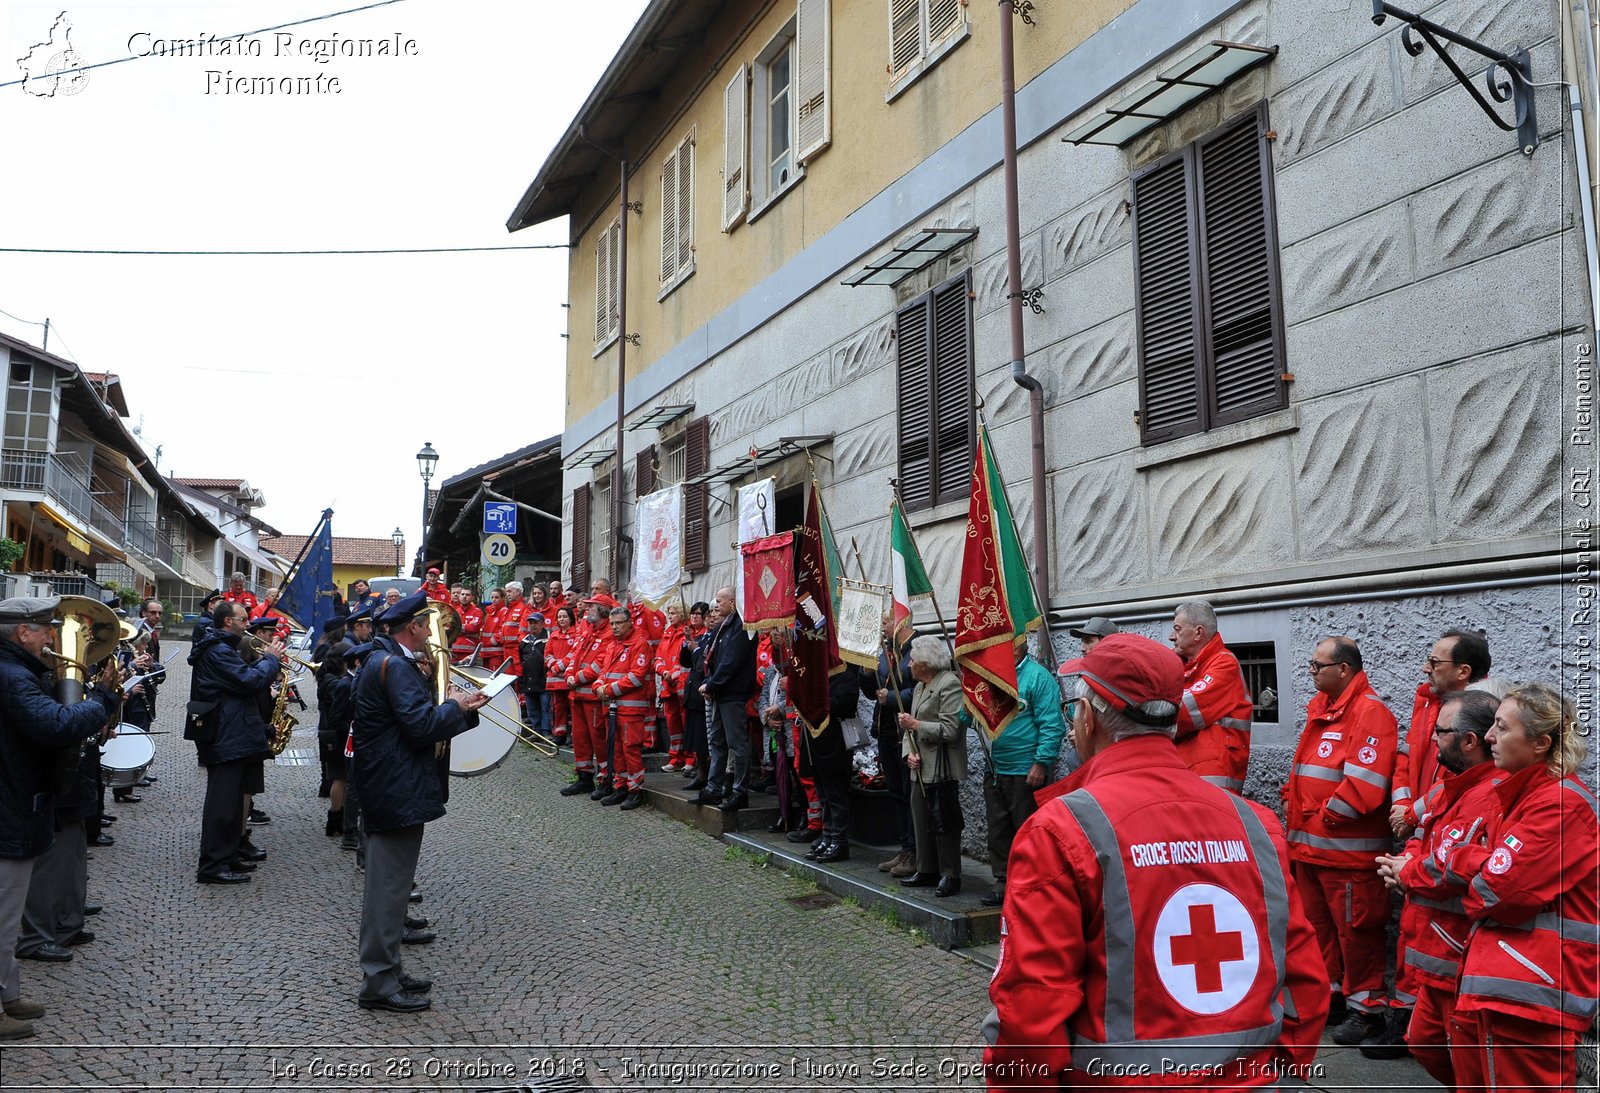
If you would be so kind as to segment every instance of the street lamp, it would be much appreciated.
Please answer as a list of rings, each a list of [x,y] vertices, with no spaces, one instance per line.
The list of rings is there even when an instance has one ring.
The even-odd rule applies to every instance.
[[[395,549],[396,566],[397,576],[402,576],[403,574],[401,569],[402,559],[401,553],[403,548],[404,538],[402,530],[398,527],[392,532],[391,541]]]
[[[427,543],[429,512],[429,485],[439,459],[438,453],[434,450],[429,442],[425,442],[423,449],[416,454],[419,472],[424,484],[423,500],[421,550],[419,569],[427,563]]]

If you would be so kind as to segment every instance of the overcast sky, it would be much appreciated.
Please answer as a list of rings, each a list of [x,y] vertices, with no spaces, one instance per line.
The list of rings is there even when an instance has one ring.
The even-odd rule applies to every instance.
[[[260,56],[152,56],[93,70],[74,94],[38,98],[14,83],[0,89],[6,168],[0,180],[0,246],[188,250],[477,246],[566,242],[564,219],[511,235],[504,229],[511,210],[643,9],[645,0],[571,4],[540,0],[399,0],[386,6],[287,29],[291,51],[304,39],[396,38],[417,43],[412,56],[316,59],[280,53],[276,34],[258,35]],[[399,524],[414,552],[422,508],[415,454],[426,440],[442,455],[436,482],[562,429],[567,255],[560,249],[486,254],[284,257],[0,255],[0,329],[37,345],[50,317],[50,350],[123,379],[133,424],[169,475],[243,477],[266,495],[263,517],[286,533],[308,533],[324,506],[335,508],[335,535],[386,537]],[[21,79],[23,59],[65,9],[74,50],[90,65],[152,50],[157,42],[236,34],[357,6],[361,0],[175,4],[8,2],[0,84]],[[242,77],[337,77],[340,93],[261,96],[224,93],[207,69]]]

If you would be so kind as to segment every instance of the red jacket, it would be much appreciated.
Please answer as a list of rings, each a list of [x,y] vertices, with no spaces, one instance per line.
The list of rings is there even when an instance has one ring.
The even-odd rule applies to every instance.
[[[647,636],[636,628],[627,638],[619,640],[614,637],[605,645],[601,657],[601,677],[594,689],[602,701],[616,703],[621,713],[643,718],[655,707],[653,657]]]
[[[680,662],[680,654],[687,636],[687,626],[680,624],[667,626],[657,646],[653,669],[661,678],[661,697],[683,697],[689,672]]]
[[[265,616],[279,620],[275,631],[276,640],[287,642],[291,634],[291,626],[283,614],[277,608],[270,608],[262,604],[249,609],[248,613],[251,620],[255,620]]]
[[[603,678],[608,649],[615,639],[608,624],[595,627],[588,627],[574,644],[574,653],[567,676],[573,701],[599,701],[592,687]]]
[[[519,600],[514,603],[508,603],[501,615],[497,629],[498,641],[507,657],[515,654],[518,645],[526,629],[525,622],[527,615],[532,612],[525,600]]]
[[[1397,761],[1391,803],[1407,805],[1405,821],[1414,827],[1419,821],[1415,805],[1437,782],[1444,773],[1439,764],[1437,742],[1433,732],[1442,703],[1429,684],[1423,683],[1417,687],[1410,724],[1400,747],[1400,757]]]
[[[224,593],[224,600],[231,603],[243,604],[249,612],[254,612],[258,605],[258,601],[254,595],[246,589],[236,593],[230,589]]]
[[[482,634],[483,612],[474,604],[469,603],[465,605],[453,605],[461,621],[462,626],[461,633],[453,644],[452,660],[456,662],[464,661],[478,649]]]
[[[1446,871],[1445,863],[1452,849],[1459,844],[1486,841],[1488,828],[1499,820],[1499,798],[1493,790],[1504,777],[1492,762],[1483,762],[1454,775],[1448,774],[1434,786],[1423,803],[1428,813],[1415,837],[1408,841],[1404,852],[1412,856],[1399,874],[1407,896],[1400,920],[1400,948],[1403,961],[1419,979],[1435,987],[1454,993],[1470,929],[1461,898],[1470,880]]]
[[[546,689],[550,691],[565,691],[569,689],[566,679],[570,669],[569,665],[575,649],[576,628],[550,630],[547,638],[545,650],[546,672]]]
[[[1396,720],[1376,694],[1363,671],[1358,672],[1335,700],[1318,691],[1307,707],[1307,723],[1300,737],[1291,774],[1284,791],[1291,858],[1298,862],[1343,869],[1374,869],[1374,856],[1389,852],[1391,841],[1388,812],[1398,736]]]
[[[452,603],[449,588],[441,581],[432,583],[424,582],[421,589],[430,601]]]
[[[1239,1088],[1278,1084],[1291,1064],[1304,1074],[1315,1056],[1329,1001],[1329,980],[1316,940],[1293,886],[1281,828],[1272,812],[1196,778],[1163,735],[1142,735],[1108,746],[1075,775],[1080,788],[1047,804],[1025,822],[1012,845],[1002,926],[1002,952],[989,989],[995,1008],[985,1026],[990,1089],[1067,1086],[1076,1081],[1114,1087]]]
[[[1474,926],[1462,964],[1456,1007],[1458,1012],[1491,1011],[1580,1032],[1594,1023],[1600,991],[1600,846],[1595,795],[1575,777],[1556,778],[1540,763],[1507,777],[1495,789],[1503,814],[1490,828],[1486,843],[1466,843],[1452,848],[1447,861],[1448,872],[1469,880],[1462,904]]]
[[[1243,791],[1248,767],[1253,704],[1237,660],[1217,634],[1185,665],[1183,702],[1178,718],[1176,738],[1179,756],[1194,772],[1214,784],[1239,794]]]

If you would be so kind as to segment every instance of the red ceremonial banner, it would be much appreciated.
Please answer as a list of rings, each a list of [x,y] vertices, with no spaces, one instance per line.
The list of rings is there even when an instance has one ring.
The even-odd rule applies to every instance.
[[[792,531],[745,542],[741,545],[744,598],[744,624],[750,631],[792,626],[796,616],[796,603],[794,565],[794,535]]]
[[[813,737],[819,736],[828,725],[830,716],[829,678],[844,668],[838,652],[827,553],[824,542],[824,515],[819,490],[813,479],[806,521],[798,541],[796,582],[798,606],[801,614],[799,632],[795,635],[788,675],[788,696],[802,722]]]

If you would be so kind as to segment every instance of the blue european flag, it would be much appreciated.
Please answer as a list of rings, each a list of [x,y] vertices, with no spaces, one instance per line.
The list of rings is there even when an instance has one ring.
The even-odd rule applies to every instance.
[[[320,637],[322,625],[335,616],[334,598],[336,591],[332,576],[331,509],[325,511],[321,522],[303,552],[299,562],[284,588],[280,601],[280,608],[307,629],[310,643],[314,645]]]

